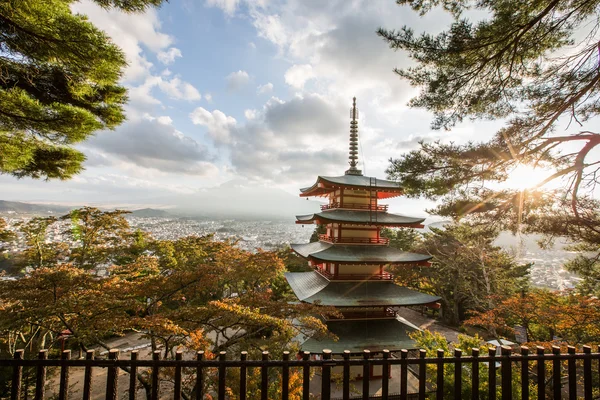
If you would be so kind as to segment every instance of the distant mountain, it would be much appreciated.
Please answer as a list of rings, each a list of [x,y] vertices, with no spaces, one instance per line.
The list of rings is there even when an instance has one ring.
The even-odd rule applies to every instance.
[[[66,213],[75,207],[62,206],[58,205],[36,204],[20,202],[0,200],[0,213],[4,213],[13,212],[23,214],[37,214],[35,215],[58,214]]]
[[[151,217],[170,217],[174,215],[165,210],[149,208],[145,208],[143,209],[139,209],[131,211],[131,215],[142,218]]]

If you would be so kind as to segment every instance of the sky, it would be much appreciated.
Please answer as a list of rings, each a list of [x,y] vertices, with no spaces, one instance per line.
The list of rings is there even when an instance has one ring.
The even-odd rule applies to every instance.
[[[437,33],[450,23],[449,15],[436,11],[421,17],[408,8],[396,5],[392,0],[172,0],[158,9],[151,9],[141,15],[102,10],[89,0],[73,3],[72,10],[85,15],[123,49],[129,64],[123,73],[122,84],[128,88],[127,121],[113,131],[102,131],[78,146],[86,155],[85,171],[69,181],[39,181],[0,176],[1,199],[8,200],[98,204],[155,204],[174,196],[190,194],[236,180],[245,185],[266,186],[297,194],[299,188],[312,184],[318,175],[342,175],[348,167],[349,110],[355,95],[359,109],[360,165],[366,175],[384,178],[389,159],[416,148],[419,140],[462,142],[488,139],[499,126],[497,122],[466,122],[448,132],[430,130],[431,114],[423,110],[408,108],[406,104],[418,91],[393,72],[393,68],[409,66],[411,62],[404,53],[392,51],[376,33],[378,27],[397,29],[407,24],[419,32]],[[411,202],[413,209],[423,209],[427,202]]]

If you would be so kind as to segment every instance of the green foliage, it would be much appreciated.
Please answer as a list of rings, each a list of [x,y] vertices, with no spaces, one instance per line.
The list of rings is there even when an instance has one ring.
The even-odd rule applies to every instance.
[[[594,254],[589,259],[580,258],[570,266],[574,272],[586,273],[583,290],[597,290],[597,286],[589,276],[598,276],[600,270],[594,261],[600,253],[599,202],[593,198],[597,180],[600,136],[592,122],[600,111],[600,70],[598,66],[598,0],[539,1],[399,0],[400,5],[408,6],[422,15],[439,6],[451,14],[453,21],[447,29],[435,35],[427,33],[418,35],[407,25],[398,31],[382,29],[378,32],[394,50],[403,50],[416,62],[413,67],[395,71],[422,92],[409,103],[414,107],[422,107],[434,113],[433,129],[449,129],[465,119],[503,119],[507,124],[488,141],[459,144],[441,142],[421,143],[420,148],[392,160],[387,172],[390,178],[400,180],[409,196],[424,196],[442,202],[433,212],[458,219],[466,217],[475,222],[513,231],[538,232],[554,237],[564,235],[576,243],[585,243]],[[526,174],[521,166],[547,169],[547,178],[541,181],[531,181],[528,190],[505,190],[497,183],[506,181],[513,174]],[[477,10],[482,17],[475,21],[471,20],[469,10]],[[548,182],[552,182],[558,189],[541,191]]]
[[[471,226],[464,224],[446,225],[443,229],[432,228],[430,233],[425,233],[423,242],[413,248],[415,252],[432,255],[431,265],[411,268],[397,267],[393,269],[397,282],[441,297],[442,315],[443,322],[453,325],[457,325],[466,318],[468,313],[477,310],[486,310],[493,307],[497,299],[510,296],[527,286],[529,265],[521,265],[515,262],[514,258],[492,243],[497,234],[493,229]]]
[[[326,232],[326,225],[322,224],[317,224],[309,240],[310,243],[319,241],[319,235],[321,234],[325,234]]]
[[[97,130],[114,128],[124,121],[123,105],[127,102],[126,89],[118,84],[126,61],[123,52],[101,31],[89,22],[85,16],[73,14],[70,9],[71,0],[10,0],[0,3],[0,68],[2,75],[0,82],[0,172],[20,177],[55,179],[67,179],[83,170],[84,155],[71,146],[84,140]],[[113,7],[132,12],[141,11],[150,6],[158,6],[162,0],[98,0],[97,3],[106,8]]]
[[[399,228],[393,229],[387,228],[383,228],[380,233],[381,237],[390,239],[389,246],[404,251],[411,251],[415,247],[419,245],[422,241],[422,237],[421,233],[416,230],[412,228]]]
[[[19,231],[24,235],[25,239],[26,248],[19,256],[17,265],[23,268],[29,268],[36,269],[57,264],[61,259],[65,259],[68,247],[65,243],[52,243],[47,240],[47,233],[48,227],[57,222],[57,218],[53,217],[35,217],[19,225]]]

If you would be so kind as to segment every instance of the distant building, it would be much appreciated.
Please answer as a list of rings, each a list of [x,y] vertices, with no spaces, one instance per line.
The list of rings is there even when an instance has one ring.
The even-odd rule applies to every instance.
[[[328,330],[338,336],[339,341],[310,338],[301,345],[302,350],[317,353],[329,348],[334,354],[348,350],[352,353],[361,353],[365,349],[376,352],[414,348],[414,343],[407,334],[418,328],[398,319],[396,312],[397,307],[426,305],[437,306],[438,297],[425,294],[394,284],[393,277],[385,268],[391,265],[410,267],[429,263],[430,256],[406,252],[389,247],[389,240],[380,236],[382,227],[405,227],[422,228],[423,219],[387,213],[388,205],[379,204],[379,200],[402,195],[403,189],[396,182],[363,176],[362,171],[357,169],[358,139],[358,112],[354,98],[351,116],[349,169],[341,176],[331,177],[319,176],[312,186],[301,189],[301,197],[318,196],[328,198],[328,204],[322,206],[319,213],[297,216],[297,224],[325,224],[326,232],[319,236],[319,242],[291,245],[293,250],[308,261],[314,270],[310,272],[286,273],[286,279],[300,301],[336,307],[345,318],[325,320]]]

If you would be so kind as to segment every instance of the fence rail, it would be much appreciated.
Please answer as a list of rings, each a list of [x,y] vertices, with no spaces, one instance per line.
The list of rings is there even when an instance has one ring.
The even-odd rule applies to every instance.
[[[58,367],[60,371],[58,378],[58,400],[69,400],[71,368],[84,368],[82,400],[91,400],[92,394],[93,368],[106,368],[106,380],[103,395],[108,400],[115,400],[123,396],[119,390],[119,370],[126,370],[129,376],[127,393],[129,400],[137,400],[137,375],[140,369],[148,368],[148,399],[155,400],[168,396],[176,400],[202,400],[207,395],[220,400],[228,399],[226,387],[234,382],[226,380],[228,371],[237,369],[236,384],[239,389],[238,399],[245,400],[249,369],[258,368],[260,372],[260,400],[270,399],[268,389],[273,380],[272,370],[278,371],[277,382],[281,389],[277,397],[286,400],[290,397],[290,369],[302,376],[302,399],[316,398],[332,400],[332,369],[341,368],[342,399],[373,399],[369,392],[370,380],[363,378],[360,384],[363,394],[350,396],[351,379],[350,374],[351,367],[362,367],[362,377],[369,377],[372,366],[382,366],[381,391],[375,398],[390,399],[465,398],[463,385],[467,382],[471,388],[468,399],[513,399],[515,385],[519,387],[522,399],[528,399],[531,387],[536,390],[538,399],[551,398],[592,399],[600,377],[600,347],[595,353],[590,346],[582,346],[583,353],[577,353],[575,347],[569,346],[566,354],[558,347],[553,347],[551,353],[545,352],[543,347],[537,347],[535,353],[530,353],[528,347],[521,347],[517,354],[509,347],[502,346],[500,354],[496,354],[496,349],[490,348],[487,355],[480,355],[478,349],[473,349],[470,356],[466,356],[458,349],[448,358],[441,349],[435,357],[427,357],[424,349],[411,356],[407,350],[392,353],[386,349],[374,355],[367,350],[360,354],[352,354],[348,351],[336,356],[328,349],[319,354],[301,353],[295,360],[285,351],[280,359],[271,359],[269,352],[263,352],[260,360],[249,360],[247,352],[242,352],[237,359],[227,359],[227,354],[222,352],[214,359],[206,359],[203,352],[197,352],[195,359],[185,360],[181,351],[177,351],[175,359],[160,360],[160,352],[155,351],[150,359],[139,359],[137,350],[132,352],[129,359],[119,359],[119,350],[110,350],[107,359],[96,359],[93,351],[87,351],[85,359],[72,359],[70,350],[62,352],[60,359],[49,359],[45,350],[40,352],[37,359],[23,359],[24,350],[16,351],[13,359],[0,359],[0,367],[12,368],[10,400],[28,399],[23,392],[23,368],[35,367],[35,400],[44,400],[48,381],[47,372],[48,367]],[[172,374],[172,389],[167,393],[160,393],[159,376],[160,369],[169,369]],[[310,381],[311,370],[321,374],[320,393],[311,393]],[[390,373],[392,366],[400,366],[400,387],[390,387]],[[408,393],[408,372],[413,370],[418,382],[418,392]],[[194,380],[192,392],[184,394],[182,388],[185,373]],[[212,373],[216,383],[207,390],[203,382]],[[487,380],[487,393],[480,393],[480,382]],[[485,366],[486,377],[480,375],[480,366]],[[443,374],[453,365],[453,372]]]

